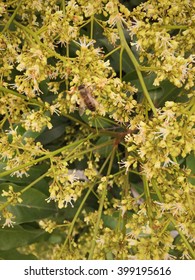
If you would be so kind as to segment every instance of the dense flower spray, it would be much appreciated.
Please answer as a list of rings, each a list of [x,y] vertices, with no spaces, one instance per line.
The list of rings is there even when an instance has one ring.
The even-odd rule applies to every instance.
[[[195,117],[194,110],[195,52],[195,6],[194,1],[147,1],[134,8],[130,4],[126,6],[117,0],[93,0],[46,1],[34,0],[30,2],[26,0],[14,1],[0,2],[0,19],[1,23],[0,42],[0,145],[1,195],[0,204],[2,229],[16,227],[18,231],[24,233],[26,224],[33,229],[32,236],[20,241],[20,253],[33,253],[37,258],[46,259],[189,259],[195,257],[193,249],[194,239],[194,171],[195,131],[194,127]],[[51,237],[39,237],[45,231],[49,233]],[[37,237],[38,247],[34,240],[35,232]],[[81,95],[81,87],[84,91]]]

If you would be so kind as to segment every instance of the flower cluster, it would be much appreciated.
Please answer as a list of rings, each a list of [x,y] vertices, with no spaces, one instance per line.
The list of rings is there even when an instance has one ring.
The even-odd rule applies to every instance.
[[[195,37],[195,32],[193,27],[195,22],[194,13],[194,5],[193,1],[174,1],[174,3],[170,1],[158,1],[150,0],[138,6],[131,14],[132,20],[129,27],[130,34],[132,38],[136,37],[136,43],[132,43],[140,52],[140,62],[147,58],[149,68],[153,69],[157,75],[154,84],[157,85],[163,80],[168,79],[178,87],[182,87],[184,85],[186,89],[192,88],[194,86],[195,68],[195,58],[193,54]]]
[[[18,64],[16,68],[18,71],[23,72],[23,75],[18,75],[15,77],[15,81],[14,88],[16,88],[19,93],[23,93],[29,97],[30,98],[36,97],[35,96],[35,95],[40,93],[39,84],[39,83],[47,78],[47,74],[46,70],[47,60],[46,56],[43,53],[40,48],[31,48],[27,50],[25,45],[24,49],[20,55],[18,55],[16,63]]]
[[[3,169],[8,170],[17,169],[11,173],[12,176],[16,175],[17,177],[21,177],[24,175],[28,176],[29,164],[28,166],[29,161],[34,159],[38,156],[41,156],[45,154],[45,151],[42,146],[40,142],[34,142],[34,138],[27,137],[23,137],[23,135],[19,132],[18,131],[18,127],[15,127],[17,128],[7,131],[7,133],[1,137],[0,142],[1,155],[0,158],[6,165]],[[22,168],[19,167],[24,165],[26,164],[27,165]]]
[[[57,224],[56,223],[55,221],[47,220],[40,220],[39,223],[40,227],[44,229],[46,232],[51,233],[52,233],[54,229],[55,229]]]
[[[53,180],[50,185],[49,188],[50,196],[47,200],[49,203],[52,199],[53,200],[58,203],[58,208],[63,208],[68,206],[69,203],[72,207],[74,207],[73,203],[81,196],[83,190],[86,186],[86,184],[82,182],[79,181],[75,174],[76,171],[69,171],[68,167],[67,166],[67,162],[62,160],[61,158],[53,158],[52,160],[51,167],[48,172],[48,176],[52,178],[53,178]]]
[[[15,223],[14,220],[15,216],[12,214],[14,213],[12,213],[6,209],[3,209],[2,214],[2,215],[5,220],[4,225],[3,223],[2,228],[7,227],[11,227],[13,228]]]
[[[3,190],[1,196],[6,198],[7,204],[15,205],[19,204],[23,202],[23,199],[21,197],[21,193],[15,191],[12,185],[9,185],[8,189],[6,190],[7,191]],[[15,223],[14,220],[15,217],[14,214],[5,207],[5,208],[2,209],[2,215],[5,220],[5,221],[2,227],[13,227]],[[0,219],[1,221],[1,217]]]
[[[97,114],[104,116],[108,113],[114,120],[121,122],[125,122],[129,121],[129,115],[134,109],[137,103],[133,98],[132,94],[136,92],[135,88],[129,84],[122,83],[119,78],[115,77],[116,75],[110,65],[109,60],[105,61],[103,58],[103,54],[100,48],[94,48],[94,41],[90,41],[84,36],[79,42],[80,50],[76,50],[76,56],[74,59],[67,62],[65,68],[63,62],[59,62],[57,65],[57,70],[62,78],[71,76],[70,89],[66,95],[66,103],[63,95],[59,95],[57,101],[61,104],[60,109],[61,111],[70,112],[74,111],[78,105],[82,103],[81,97],[78,89],[79,85],[85,85],[93,96],[97,103]]]
[[[10,202],[12,202],[13,206],[14,205],[18,203],[21,203],[23,201],[21,197],[20,198],[21,194],[22,193],[16,192],[18,193],[14,192],[13,187],[14,186],[9,186],[9,190],[7,191],[3,190],[2,195],[3,197],[7,197],[7,201]]]
[[[0,23],[3,27],[0,34],[0,156],[1,180],[10,187],[4,190],[4,184],[0,185],[2,198],[0,209],[5,220],[3,226],[14,227],[14,206],[11,214],[8,208],[22,202],[21,195],[24,191],[27,198],[29,188],[39,188],[41,197],[49,203],[53,201],[60,210],[52,215],[52,204],[47,204],[48,209],[40,209],[40,220],[32,224],[33,216],[29,221],[36,232],[38,226],[52,235],[53,239],[48,238],[48,251],[44,242],[40,242],[45,251],[45,256],[34,246],[29,246],[25,252],[31,252],[39,258],[63,259],[186,259],[194,257],[192,248],[194,240],[194,198],[192,166],[190,161],[195,151],[194,105],[195,55],[193,54],[195,34],[194,27],[195,22],[193,1],[159,1],[149,0],[130,10],[117,0],[80,0],[58,1],[23,0],[0,3]],[[165,95],[155,103],[152,92],[156,85],[166,91],[163,80],[171,82],[174,89],[181,88],[179,95]],[[155,73],[155,80],[151,82],[152,90],[148,85],[151,76],[145,76],[144,71]],[[15,192],[11,185],[12,182],[24,189],[20,193]],[[31,166],[33,175],[29,175]],[[49,244],[54,239],[56,244]]]
[[[46,125],[50,130],[52,127],[52,125],[50,121],[51,120],[49,116],[45,115],[44,116],[44,112],[40,110],[35,112],[35,111],[32,110],[30,113],[26,114],[23,115],[23,120],[21,121],[22,125],[27,131],[29,130],[37,132],[40,132]]]
[[[134,119],[130,122],[133,128],[137,125],[138,133],[133,135],[127,134],[125,140],[128,145],[127,149],[129,152],[129,158],[123,163],[127,168],[127,172],[132,163],[133,158],[135,162],[136,157],[131,156],[132,152],[137,152],[137,158],[142,165],[143,174],[150,180],[154,177],[159,176],[158,171],[169,169],[170,165],[172,169],[178,170],[178,163],[174,159],[179,156],[185,157],[192,152],[194,152],[195,144],[195,134],[194,125],[195,117],[193,113],[189,115],[188,109],[186,104],[182,104],[171,102],[166,102],[164,107],[158,111],[158,116],[153,118],[147,122],[142,121],[138,124],[135,124]]]

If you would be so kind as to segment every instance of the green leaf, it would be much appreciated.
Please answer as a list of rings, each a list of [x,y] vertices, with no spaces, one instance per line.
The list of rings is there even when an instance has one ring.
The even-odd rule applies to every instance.
[[[116,72],[119,71],[120,67],[119,63],[120,61],[120,50],[118,50],[114,52],[107,58],[109,59],[112,66]],[[131,71],[134,70],[134,67],[126,51],[123,52],[122,61],[122,67],[123,69],[126,73]],[[106,48],[106,54],[114,50],[113,45],[110,44],[107,38],[104,38],[99,40],[101,45]]]
[[[118,213],[116,217],[114,216],[104,215],[103,214],[102,219],[104,223],[104,226],[114,230],[114,228],[115,230],[118,224],[118,218],[119,220],[118,215]]]
[[[160,100],[158,105],[161,106],[163,106],[165,102],[169,100],[170,101],[175,101],[179,94],[181,93],[182,89],[183,88],[178,88],[176,87],[171,83],[167,80],[163,81],[160,85],[160,86],[163,92],[162,98]]]
[[[132,71],[134,72],[130,72],[126,74],[123,78],[123,80],[129,82],[129,80],[132,84],[133,85],[138,89],[138,92],[142,92],[142,88],[139,80],[137,77],[137,75],[136,71]],[[143,77],[144,79],[145,84],[148,90],[153,90],[159,88],[159,86],[157,87],[153,85],[154,81],[154,80],[156,76],[154,73],[150,73],[152,74],[146,75]]]
[[[37,141],[41,142],[42,145],[46,145],[54,141],[64,134],[65,130],[65,124],[58,124],[60,125],[53,126],[53,128],[49,130],[47,129],[38,137]]]
[[[175,87],[172,83],[167,80],[162,81],[160,85],[158,86],[154,86],[153,84],[156,77],[156,74],[152,73],[148,75],[144,74],[143,79],[144,77],[144,82],[148,91],[149,91],[150,96],[156,107],[160,107],[163,106],[166,101],[174,101],[183,102],[187,100],[183,97],[179,96],[183,90],[184,89]],[[135,86],[138,90],[138,94],[141,93],[141,95],[140,100],[143,96],[142,94],[143,90],[139,80],[135,71],[131,71],[124,75],[123,80],[127,82],[131,82],[131,84]]]
[[[126,73],[123,77],[123,81],[128,82],[132,82],[130,83],[136,87],[136,85],[139,85],[139,80],[137,78],[137,72],[134,70],[129,71],[131,72]],[[135,82],[136,81],[138,82]]]
[[[45,233],[43,230],[37,229],[24,229],[23,227],[15,225],[14,228],[0,228],[0,249],[3,250],[8,250],[22,246],[24,246],[35,241],[36,239],[37,238]]]
[[[58,244],[62,243],[62,236],[59,234],[52,233],[49,238],[48,241],[50,244]]]
[[[8,250],[4,251],[0,250],[0,260],[36,260],[37,258],[32,254],[27,254],[29,255],[24,254],[20,254],[16,249],[10,249],[12,250]]]
[[[22,138],[24,139],[27,138],[31,138],[35,139],[39,136],[41,132],[36,132],[29,130],[27,131],[25,131]]]
[[[106,260],[113,260],[114,259],[113,255],[111,251],[107,252],[106,253]]]
[[[16,222],[16,224],[22,224],[20,223],[30,222],[46,218],[56,213],[57,211],[55,207],[55,204],[51,202],[49,203],[46,202],[47,196],[38,190],[36,189],[31,188],[22,194],[21,197],[23,200],[23,202],[19,204],[19,203],[14,206],[10,205],[6,208],[15,216],[14,222]],[[14,184],[2,183],[0,186],[0,193],[2,193],[2,189],[3,190],[7,191],[10,184],[11,185],[12,185],[15,192],[20,192],[23,188]],[[5,201],[5,197],[0,196],[0,202],[4,202]],[[2,224],[4,223],[3,218],[0,222]]]
[[[98,153],[103,157],[107,157],[111,152],[113,148],[113,146],[111,145],[110,145],[97,149]],[[97,146],[106,142],[110,140],[112,138],[109,136],[101,136],[96,143]]]
[[[186,161],[187,168],[191,169],[191,174],[194,175],[195,175],[195,156],[192,154],[191,154],[187,156]],[[195,185],[195,178],[191,178],[188,180],[192,183],[191,184]]]
[[[193,171],[191,172],[195,174],[195,156],[192,154],[191,154],[187,156],[186,161],[187,167],[191,169]]]
[[[36,140],[42,143],[42,145],[46,145],[49,143],[53,142],[62,136],[65,132],[65,128],[67,124],[67,119],[63,117],[55,116],[52,117],[52,122],[53,128],[51,129],[46,128],[42,133]]]

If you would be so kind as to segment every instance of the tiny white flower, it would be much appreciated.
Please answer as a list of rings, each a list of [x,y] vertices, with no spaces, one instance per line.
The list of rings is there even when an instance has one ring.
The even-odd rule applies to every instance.
[[[5,222],[2,227],[3,228],[7,226],[8,227],[13,227],[11,228],[15,227],[12,225],[16,223],[14,222],[9,218],[8,217],[5,221]]]

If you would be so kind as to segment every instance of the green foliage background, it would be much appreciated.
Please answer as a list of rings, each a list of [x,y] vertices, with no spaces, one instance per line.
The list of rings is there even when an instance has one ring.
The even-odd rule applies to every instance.
[[[194,92],[195,62],[195,6],[194,1],[143,1],[127,1],[109,0],[86,1],[82,0],[16,1],[9,0],[0,2],[0,134],[0,194],[1,225],[0,232],[0,259],[194,259],[194,184],[195,162],[194,158],[195,142],[194,138],[195,102]],[[85,106],[83,114],[79,113],[83,101],[77,89],[83,83],[90,91],[90,97],[97,102],[95,113],[91,111]]]

